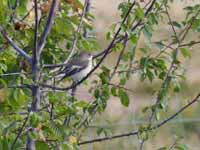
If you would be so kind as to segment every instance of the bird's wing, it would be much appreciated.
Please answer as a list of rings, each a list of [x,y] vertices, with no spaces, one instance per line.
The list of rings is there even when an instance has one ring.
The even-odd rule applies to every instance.
[[[65,68],[59,72],[57,73],[59,74],[63,74],[63,75],[61,79],[62,80],[67,77],[71,76],[79,72],[87,67],[88,62],[81,62],[81,66],[80,64],[80,60],[73,60],[66,66],[65,67]]]

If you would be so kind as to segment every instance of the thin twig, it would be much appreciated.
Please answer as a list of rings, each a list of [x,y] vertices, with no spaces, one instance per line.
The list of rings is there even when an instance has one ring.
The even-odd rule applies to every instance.
[[[74,38],[71,50],[70,49],[70,53],[67,58],[64,62],[65,63],[58,64],[52,65],[54,64],[50,65],[52,64],[48,65],[47,63],[47,65],[43,65],[43,68],[49,68],[64,67],[66,65],[68,65],[68,63],[71,58],[74,54],[75,52],[78,39],[78,33],[80,32],[83,21],[83,19],[84,17],[89,4],[89,0],[85,0],[84,7],[82,13],[80,17],[80,21],[76,31],[74,34]]]
[[[27,13],[20,21],[21,22],[23,22],[30,14],[32,10],[33,12],[34,7],[34,5]]]
[[[153,0],[151,4],[147,10],[146,11],[144,15],[146,16],[144,17],[148,16],[149,13],[152,9],[156,1],[157,0]],[[131,29],[131,31],[134,31],[137,27],[141,25],[142,20],[139,20]],[[104,49],[104,50],[94,55],[94,59],[95,58],[102,56],[106,51],[106,49]],[[114,43],[113,44],[112,46],[114,47],[116,44],[121,42],[125,37],[125,35],[119,39]],[[126,39],[129,40],[129,39],[130,38]],[[134,4],[135,6],[135,1]]]
[[[62,63],[58,64],[49,64],[43,65],[43,68],[51,68],[62,67],[68,65],[67,63]]]
[[[36,56],[38,48],[38,36],[37,38],[38,34],[38,29],[39,25],[38,22],[39,24],[38,19],[38,6],[37,2],[38,4],[37,0],[34,0],[34,5],[35,19],[35,28],[34,33],[35,31],[34,36],[34,51],[33,56],[34,54],[33,58],[34,56],[33,60],[35,60],[37,56]]]
[[[120,62],[125,51],[126,47],[128,41],[127,40],[128,36],[127,33],[123,43],[123,47],[119,55],[115,66],[113,71],[110,76],[110,81],[112,79],[116,72],[118,67],[119,67]]]
[[[11,6],[11,0],[8,0],[8,4],[9,8],[15,10],[19,3],[19,0],[15,0],[15,2],[13,6]]]
[[[147,131],[151,130],[155,130],[155,129],[159,128],[167,123],[173,119],[189,107],[195,103],[199,101],[200,93],[194,98],[194,99],[187,104],[181,108],[175,113],[166,119],[154,126],[147,130]],[[126,133],[116,135],[108,137],[98,138],[90,140],[85,141],[78,143],[78,145],[82,145],[94,143],[99,142],[101,142],[114,139],[126,137],[136,135],[138,135],[139,131],[137,129],[137,131]]]
[[[25,75],[25,73],[19,72],[13,72],[15,73],[10,73],[0,74],[1,77],[8,76],[12,76],[21,75]]]
[[[23,84],[25,85],[7,85],[3,86],[5,85],[0,85],[0,89],[3,88],[18,88],[23,89],[24,88],[31,89],[33,87],[31,85],[27,85]]]
[[[109,85],[119,88],[123,89],[132,93],[134,92],[134,91],[128,88],[118,85],[112,83],[108,83],[108,85]]]
[[[21,134],[23,130],[26,125],[27,122],[29,118],[30,112],[29,112],[27,116],[24,121],[24,122],[19,131],[14,141],[11,146],[11,149],[14,150],[14,147],[17,141],[21,135]]]
[[[174,54],[175,59],[173,59],[171,63],[169,68],[165,77],[165,79],[164,79],[159,92],[158,93],[155,105],[158,105],[161,99],[160,95],[159,95],[161,90],[166,88],[167,84],[171,77],[171,73],[176,69],[175,65],[177,54],[178,56],[178,51],[180,47],[181,42],[184,40],[192,25],[192,22],[189,26],[189,27],[184,29],[181,33],[181,34],[184,33],[182,37],[182,38],[179,39],[178,35],[175,30],[174,26],[172,22],[172,20],[170,16],[166,5],[165,6],[165,10],[168,20],[173,32],[175,39],[176,40],[171,43],[168,45],[175,44],[177,43],[178,45],[175,49],[174,51],[175,53],[174,52],[175,56]],[[149,123],[151,126],[153,118],[155,116],[156,112],[156,110],[153,110],[149,118]],[[140,145],[140,150],[142,150],[144,145],[145,140],[142,140],[141,144]],[[164,51],[160,52],[160,54],[158,56],[166,50],[168,46],[167,46]],[[186,30],[186,32],[183,31]]]
[[[53,23],[55,17],[59,2],[59,0],[53,0],[51,6],[49,14],[47,20],[44,30],[42,33],[41,37],[38,44],[38,50],[39,54],[40,54],[45,44],[47,36],[50,31],[52,27]]]
[[[25,112],[9,112],[8,114],[4,113],[0,113],[0,116],[5,116],[6,115],[10,116],[15,115],[27,115],[29,113]]]
[[[180,47],[193,46],[197,44],[200,44],[200,41],[192,41],[188,43],[180,44],[180,46],[178,47]]]
[[[17,43],[13,43],[15,42],[9,37],[8,36],[6,32],[4,31],[2,26],[0,26],[0,31],[2,35],[8,42],[16,51],[30,62],[31,62],[31,57],[22,49],[15,44]]]
[[[101,59],[99,61],[93,69],[81,80],[75,84],[68,87],[64,88],[57,87],[45,84],[41,84],[43,83],[39,84],[44,87],[49,88],[56,90],[67,90],[72,89],[78,85],[79,85],[84,81],[98,68],[99,68],[99,67],[109,53],[110,49],[112,49],[114,43],[120,32],[122,28],[122,26],[125,22],[131,12],[132,9],[135,4],[135,2],[133,2],[126,14],[123,20],[122,21],[120,26],[114,36],[112,40],[108,46],[105,50],[105,52]]]
[[[165,88],[166,88],[167,83],[171,77],[170,77],[172,72],[173,72],[174,69],[175,71],[174,65],[176,60],[172,60],[171,64],[170,65],[164,80],[163,81],[162,86],[161,84],[160,90],[164,89]],[[173,33],[176,39],[176,42],[178,42],[178,45],[176,49],[175,50],[175,58],[176,58],[178,54],[178,50],[179,48],[180,42],[174,27],[170,16],[168,12],[166,5],[165,8],[167,16],[168,19],[171,27],[173,31]],[[151,125],[152,121],[152,120],[156,112],[157,111],[152,111],[152,112],[149,119],[149,122]],[[157,98],[155,106],[156,105],[160,102],[160,97],[159,95],[160,91],[159,90]]]
[[[91,6],[91,2],[92,1],[88,0],[85,12],[85,14],[89,14],[88,13],[90,12]],[[84,38],[88,38],[88,33],[87,28],[84,28],[83,35]],[[88,18],[88,16],[86,15],[87,16],[85,16],[87,20]]]
[[[85,0],[84,7],[82,13],[80,17],[80,21],[79,24],[77,28],[77,30],[74,34],[74,38],[71,50],[70,49],[70,53],[66,60],[65,59],[64,63],[67,64],[71,58],[74,54],[75,52],[78,39],[78,33],[80,32],[83,21],[84,15],[85,17],[86,9],[88,6],[89,0]]]

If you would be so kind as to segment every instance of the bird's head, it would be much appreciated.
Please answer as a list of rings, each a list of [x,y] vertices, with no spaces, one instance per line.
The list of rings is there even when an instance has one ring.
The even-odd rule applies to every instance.
[[[79,56],[80,58],[80,59],[84,60],[88,60],[86,59],[91,60],[93,56],[91,53],[87,52],[80,52]]]

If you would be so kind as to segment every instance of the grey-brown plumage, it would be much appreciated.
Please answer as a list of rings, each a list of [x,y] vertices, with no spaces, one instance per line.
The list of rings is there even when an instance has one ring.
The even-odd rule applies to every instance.
[[[80,81],[83,78],[91,71],[92,67],[92,55],[89,53],[85,52],[81,52],[80,54],[70,60],[66,66],[59,72],[58,72],[57,76],[58,74],[60,78],[60,81],[67,77],[72,77],[73,81],[76,82]]]

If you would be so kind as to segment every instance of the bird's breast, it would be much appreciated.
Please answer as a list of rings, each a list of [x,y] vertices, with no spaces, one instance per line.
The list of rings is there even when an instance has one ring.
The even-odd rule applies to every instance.
[[[92,69],[92,61],[90,61],[87,67],[79,72],[73,75],[72,76],[73,80],[75,81],[79,81],[83,79]]]

